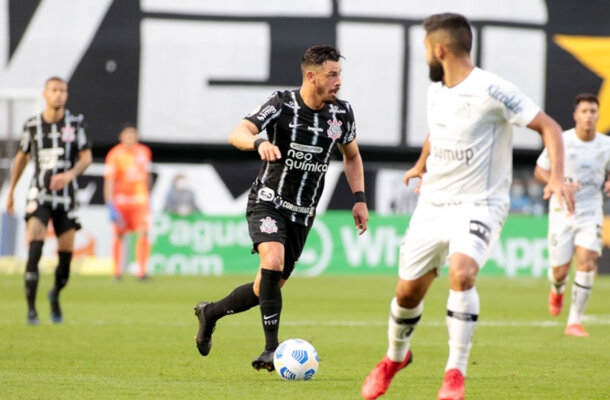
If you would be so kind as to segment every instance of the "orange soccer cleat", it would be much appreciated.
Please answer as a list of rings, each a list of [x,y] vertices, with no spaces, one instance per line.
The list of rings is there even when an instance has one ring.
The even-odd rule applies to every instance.
[[[565,336],[585,337],[590,335],[585,331],[583,326],[579,323],[575,323],[573,324],[569,324],[566,328],[564,332]]]
[[[558,316],[561,312],[563,304],[563,294],[559,294],[554,292],[552,289],[549,294],[548,300],[548,304],[549,312],[552,316]]]
[[[395,374],[400,370],[404,368],[412,362],[413,358],[411,351],[408,351],[403,362],[395,362],[389,359],[386,355],[368,375],[362,387],[361,393],[364,398],[368,400],[375,400],[386,392]]]
[[[454,368],[446,371],[442,387],[439,391],[437,397],[438,400],[464,400],[465,383],[465,379],[460,370]]]

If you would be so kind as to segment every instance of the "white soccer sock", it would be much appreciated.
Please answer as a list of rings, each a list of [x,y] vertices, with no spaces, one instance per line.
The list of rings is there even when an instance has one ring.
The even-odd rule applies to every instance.
[[[587,272],[581,271],[576,271],[574,281],[572,286],[571,303],[568,320],[568,325],[581,322],[582,317],[592,290],[594,278],[594,271]]]
[[[388,325],[388,345],[387,355],[392,361],[399,362],[403,362],[410,347],[410,340],[412,333],[416,326],[423,312],[423,301],[413,309],[404,308],[399,306],[395,297],[391,302],[390,313]]]
[[[446,320],[449,336],[449,355],[445,371],[455,368],[459,369],[464,376],[466,376],[467,365],[472,344],[473,336],[480,309],[479,295],[475,287],[465,291],[458,291],[450,290],[447,305],[447,315]]]
[[[549,267],[547,271],[547,275],[548,279],[551,284],[551,289],[554,293],[559,294],[563,294],[565,290],[566,284],[568,279],[567,275],[566,278],[562,281],[557,281],[554,276],[553,273],[553,268]]]

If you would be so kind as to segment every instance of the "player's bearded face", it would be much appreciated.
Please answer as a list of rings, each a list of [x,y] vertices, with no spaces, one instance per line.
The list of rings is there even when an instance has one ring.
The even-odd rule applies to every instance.
[[[324,103],[331,103],[335,101],[341,85],[340,76],[341,69],[339,62],[326,61],[323,67],[316,75],[315,86],[317,95],[321,98]]]
[[[429,78],[434,82],[439,82],[443,80],[444,76],[444,70],[442,65],[440,61],[436,56],[434,52],[434,45],[433,38],[429,35],[427,35],[424,41],[424,43],[426,50],[426,58],[429,68]]]
[[[434,82],[440,82],[443,80],[444,76],[444,70],[442,65],[439,59],[432,55],[432,59],[428,62],[429,68],[429,78]]]

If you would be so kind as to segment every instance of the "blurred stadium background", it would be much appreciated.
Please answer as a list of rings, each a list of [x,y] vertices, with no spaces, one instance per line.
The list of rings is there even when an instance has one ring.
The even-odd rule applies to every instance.
[[[154,215],[153,248],[149,269],[152,273],[214,275],[249,272],[249,241],[244,219],[245,195],[259,165],[253,153],[243,153],[227,145],[227,135],[241,118],[277,88],[300,86],[299,58],[309,45],[324,43],[336,45],[344,54],[341,97],[353,103],[358,124],[358,138],[365,163],[367,191],[372,214],[370,231],[360,240],[354,236],[349,211],[353,202],[338,160],[330,169],[318,221],[300,268],[303,275],[336,274],[395,274],[397,247],[417,198],[412,189],[402,186],[402,174],[416,159],[426,133],[425,98],[428,79],[424,57],[422,20],[429,14],[445,11],[461,12],[470,19],[475,30],[474,59],[479,66],[502,75],[518,85],[566,129],[572,127],[572,99],[582,91],[600,95],[601,117],[597,130],[606,133],[610,130],[610,86],[603,83],[610,74],[606,57],[610,50],[610,10],[604,0],[588,0],[575,6],[572,0],[516,0],[511,2],[462,0],[424,2],[344,0],[278,1],[235,0],[220,2],[183,0],[0,0],[0,144],[0,210],[2,214],[0,273],[21,272],[27,251],[22,218],[28,172],[21,180],[16,196],[17,216],[11,217],[5,214],[6,186],[21,127],[27,117],[42,110],[41,91],[47,77],[57,75],[69,80],[69,109],[86,114],[95,162],[79,180],[82,189],[79,194],[84,229],[77,236],[78,257],[74,269],[83,273],[109,274],[110,228],[102,198],[103,162],[106,152],[116,143],[120,125],[132,121],[139,126],[142,141],[152,147],[155,181],[151,196]],[[499,245],[483,274],[510,276],[541,276],[547,266],[545,202],[541,200],[541,187],[531,177],[542,142],[535,133],[521,128],[515,136],[512,212]],[[186,177],[197,199],[198,211],[184,215],[167,212],[166,199],[178,174]],[[52,238],[45,244],[43,269],[53,266],[54,246]],[[610,273],[610,254],[600,261],[600,273]],[[609,223],[604,230],[605,251],[610,245]]]

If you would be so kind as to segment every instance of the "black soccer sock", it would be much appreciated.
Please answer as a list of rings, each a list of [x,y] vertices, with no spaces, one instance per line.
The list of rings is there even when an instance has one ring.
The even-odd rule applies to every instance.
[[[26,299],[29,310],[35,310],[35,304],[38,284],[39,282],[39,275],[38,264],[42,255],[43,241],[31,241],[29,246],[28,257],[24,278]]]
[[[55,281],[53,289],[54,294],[58,295],[61,289],[65,287],[69,279],[70,273],[70,267],[72,256],[72,252],[60,251],[59,250],[58,255],[59,260],[58,265],[55,271]]]
[[[206,317],[215,320],[219,319],[227,315],[239,313],[246,311],[259,304],[259,299],[255,294],[253,288],[253,282],[244,284],[236,288],[228,295],[224,298],[216,302],[211,303],[205,308]]]
[[[281,289],[279,283],[282,276],[282,272],[262,269],[259,293],[259,301],[263,326],[266,342],[265,350],[270,351],[274,351],[278,345],[278,337],[280,321],[280,317],[282,306],[282,300]]]

